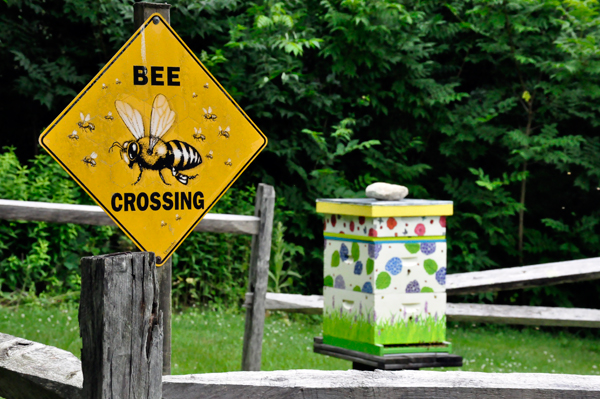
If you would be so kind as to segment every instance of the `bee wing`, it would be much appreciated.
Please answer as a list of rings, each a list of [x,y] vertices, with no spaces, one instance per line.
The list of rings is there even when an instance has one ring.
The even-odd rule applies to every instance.
[[[97,157],[97,153],[93,152],[92,152],[90,156],[92,159],[96,159]]]
[[[231,131],[230,130],[230,127],[229,126],[224,130],[227,132]]]
[[[202,108],[205,114],[206,114],[209,112],[204,108]]]
[[[83,113],[81,111],[80,113],[80,117],[81,121],[85,121],[85,117]]]
[[[212,110],[211,107],[208,107],[208,114],[212,114]]]
[[[158,94],[154,99],[151,117],[149,134],[150,138],[150,151],[158,141],[172,126],[175,120],[175,112],[171,110],[167,99],[163,94]]]
[[[91,121],[90,120],[90,114],[88,113],[85,118],[85,122]]]
[[[136,139],[140,139],[144,137],[144,126],[143,119],[139,111],[133,108],[130,104],[117,100],[115,102],[115,106],[119,115],[129,130]]]

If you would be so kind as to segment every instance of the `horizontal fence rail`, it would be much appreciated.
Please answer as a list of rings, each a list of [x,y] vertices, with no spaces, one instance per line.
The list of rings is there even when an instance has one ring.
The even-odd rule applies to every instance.
[[[38,221],[57,223],[70,223],[84,225],[105,225],[116,226],[113,220],[99,206],[23,201],[19,201],[0,199],[0,219],[9,220]],[[255,216],[208,213],[193,231],[203,232],[244,234],[255,235],[259,234],[260,218]]]
[[[411,371],[356,371],[287,370],[266,372],[239,372],[170,376],[162,376],[162,395],[163,399],[212,398],[234,399],[293,398],[319,397],[332,399],[343,398],[424,398],[469,399],[488,397],[543,399],[552,398],[583,399],[600,397],[600,376],[545,374],[498,373]],[[82,399],[82,389],[83,379],[80,361],[71,353],[49,346],[0,333],[0,395],[9,399]]]
[[[446,316],[448,321],[525,325],[571,327],[600,328],[600,310],[594,309],[543,307],[500,305],[455,303],[447,303]],[[323,297],[319,295],[306,296],[294,294],[283,294],[267,293],[265,306],[266,310],[304,313],[311,314],[321,314],[323,310]],[[246,294],[245,307],[252,303],[252,294]]]
[[[460,295],[518,289],[600,279],[600,258],[589,258],[585,259],[550,263],[529,266],[505,268],[485,271],[451,274],[447,275],[446,295]]]
[[[448,303],[446,312],[448,321],[472,322],[505,324],[547,326],[600,328],[600,310],[595,309],[575,308],[545,307],[478,304],[466,304]]]

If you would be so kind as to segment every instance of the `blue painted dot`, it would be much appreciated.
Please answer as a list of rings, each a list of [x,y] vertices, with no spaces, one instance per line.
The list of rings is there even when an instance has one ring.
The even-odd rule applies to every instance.
[[[369,257],[373,259],[377,259],[382,248],[382,245],[380,244],[368,244],[368,253]]]
[[[426,255],[430,255],[434,253],[436,250],[436,243],[434,242],[423,242],[420,248],[422,253]]]
[[[339,275],[335,277],[334,288],[345,289],[345,283],[344,279],[342,275]]]
[[[446,269],[447,268],[443,267],[436,272],[435,277],[439,284],[441,285],[445,285],[446,281]]]
[[[371,282],[365,282],[362,288],[362,292],[372,294],[373,292],[373,288]]]
[[[349,257],[349,252],[348,247],[344,244],[342,244],[340,250],[340,256],[342,261],[347,261]]]
[[[354,270],[354,274],[359,275],[362,273],[363,267],[363,263],[361,261],[357,261],[359,262],[356,262]]]
[[[406,288],[406,293],[418,293],[420,292],[420,288],[419,284],[417,280],[414,280],[409,283],[408,284]]]
[[[401,272],[402,268],[402,262],[400,258],[396,257],[394,257],[389,260],[386,264],[385,269],[387,271],[394,276],[399,274]]]

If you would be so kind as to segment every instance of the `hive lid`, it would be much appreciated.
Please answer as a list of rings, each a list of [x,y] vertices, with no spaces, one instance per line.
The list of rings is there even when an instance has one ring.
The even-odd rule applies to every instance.
[[[397,201],[383,201],[371,198],[341,198],[337,199],[316,199],[316,209],[317,213],[374,217],[413,216],[449,216],[453,214],[453,201],[414,199],[405,199]]]

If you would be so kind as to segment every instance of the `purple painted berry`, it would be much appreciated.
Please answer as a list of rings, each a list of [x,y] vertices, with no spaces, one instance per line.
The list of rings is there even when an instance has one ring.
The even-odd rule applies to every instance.
[[[342,244],[340,250],[340,257],[343,262],[347,261],[349,257],[349,251],[348,247],[344,244]]]
[[[377,259],[382,248],[382,245],[380,244],[368,244],[368,253],[369,257],[373,259]]]
[[[363,263],[361,261],[357,261],[359,262],[356,262],[354,270],[354,274],[359,275],[362,273],[363,267]]]
[[[345,283],[344,279],[342,275],[339,275],[335,277],[334,288],[345,289]]]
[[[386,264],[385,269],[387,271],[392,275],[397,275],[401,272],[402,268],[402,262],[400,258],[396,257],[394,257],[389,260]]]
[[[371,282],[365,282],[362,288],[362,292],[372,294],[373,292],[373,288]],[[362,302],[361,304],[361,309],[362,307]]]
[[[422,253],[426,255],[430,255],[434,253],[436,250],[436,243],[434,242],[422,242],[420,248]]]
[[[406,289],[406,293],[418,293],[420,292],[420,288],[419,284],[417,280],[413,280],[407,285]],[[336,280],[337,282],[337,277]]]
[[[446,281],[446,269],[444,266],[437,271],[435,275],[437,282],[441,285],[445,285]]]

